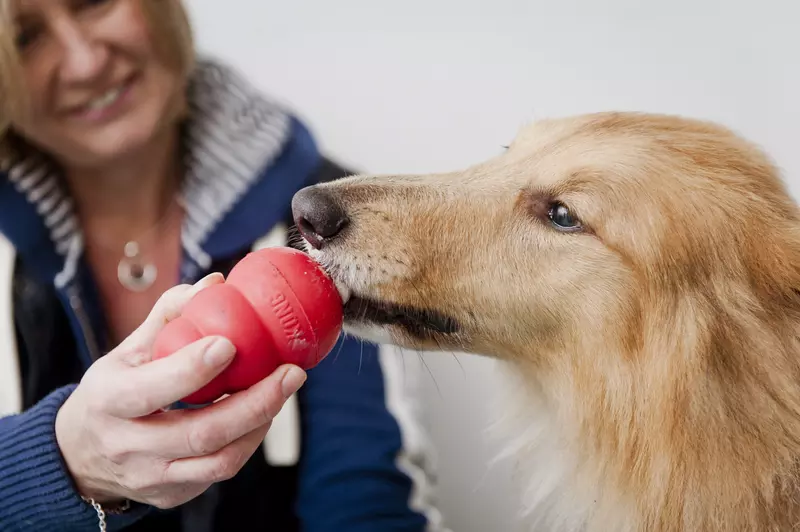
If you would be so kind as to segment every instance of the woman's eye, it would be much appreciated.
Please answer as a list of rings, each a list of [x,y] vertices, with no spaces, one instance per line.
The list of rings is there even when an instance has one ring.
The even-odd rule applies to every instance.
[[[79,0],[76,2],[77,6],[75,7],[89,7],[105,3],[109,3],[112,1],[110,0]]]
[[[78,11],[91,9],[106,4],[111,4],[115,0],[73,0],[72,9],[77,12]]]
[[[553,203],[550,207],[548,214],[549,219],[556,229],[564,231],[573,231],[580,230],[582,226],[579,220],[571,212],[568,207],[560,203]]]
[[[39,34],[39,32],[34,28],[26,28],[20,30],[16,33],[15,40],[15,44],[18,50],[22,51],[24,50],[34,43]]]

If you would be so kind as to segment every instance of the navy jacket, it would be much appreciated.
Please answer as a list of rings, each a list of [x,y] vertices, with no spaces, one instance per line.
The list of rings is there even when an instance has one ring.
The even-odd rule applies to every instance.
[[[280,414],[263,445],[234,479],[215,485],[198,499],[167,512],[136,504],[126,515],[108,515],[109,530],[194,532],[244,530],[331,532],[373,532],[441,530],[440,518],[431,500],[431,458],[424,435],[413,414],[409,398],[403,394],[401,368],[390,348],[361,343],[351,338],[341,340],[327,359],[311,371],[304,387]],[[105,323],[91,272],[83,260],[81,235],[70,200],[56,173],[45,160],[27,159],[13,164],[0,178],[0,296],[0,394],[0,468],[0,530],[97,531],[98,521],[94,510],[78,497],[57,446],[54,433],[54,415],[93,361],[114,347],[105,340]],[[263,245],[286,245],[291,195],[307,184],[342,177],[348,173],[319,154],[312,137],[300,121],[263,97],[232,71],[211,61],[201,61],[189,88],[192,113],[184,131],[187,172],[184,194],[187,216],[183,230],[182,282],[192,283],[213,270],[225,273],[250,250]]]

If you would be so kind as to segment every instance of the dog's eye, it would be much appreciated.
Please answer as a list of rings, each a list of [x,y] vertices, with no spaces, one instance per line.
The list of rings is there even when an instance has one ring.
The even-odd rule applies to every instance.
[[[560,203],[553,203],[550,207],[548,213],[548,218],[555,227],[557,229],[563,231],[576,231],[581,229],[581,223],[570,211],[568,207]]]

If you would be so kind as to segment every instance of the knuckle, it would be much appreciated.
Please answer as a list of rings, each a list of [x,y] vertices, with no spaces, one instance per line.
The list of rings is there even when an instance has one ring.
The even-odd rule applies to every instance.
[[[239,465],[233,457],[222,455],[219,459],[212,462],[210,469],[209,480],[213,482],[218,482],[232,479],[237,474],[239,469]]]
[[[283,405],[283,401],[273,396],[273,393],[267,393],[265,397],[254,397],[250,400],[245,402],[245,406],[249,417],[258,426],[266,425],[271,423]]]
[[[264,407],[252,401],[248,401],[246,404],[246,410],[247,418],[252,421],[250,424],[254,426],[259,426],[271,421],[270,415]]]
[[[137,345],[130,350],[126,357],[126,362],[129,366],[138,367],[152,360],[152,354],[148,352],[147,348],[141,345]]]
[[[191,285],[186,283],[182,283],[173,286],[168,289],[162,293],[162,295],[158,298],[158,302],[167,303],[174,300],[178,298],[184,294],[191,289]]]
[[[146,410],[146,399],[139,394],[132,394],[123,394],[113,400],[113,404],[116,409],[123,412],[142,412]]]
[[[218,430],[214,430],[213,426],[204,425],[200,426],[196,425],[187,432],[187,446],[189,450],[193,455],[202,456],[209,454],[217,449],[220,436]]]
[[[174,313],[180,305],[181,301],[187,292],[191,289],[191,285],[185,284],[178,284],[164,291],[153,306],[150,316],[163,315],[169,316]]]

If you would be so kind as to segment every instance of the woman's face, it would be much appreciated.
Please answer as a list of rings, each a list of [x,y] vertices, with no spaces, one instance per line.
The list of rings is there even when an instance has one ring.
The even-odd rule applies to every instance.
[[[182,98],[183,80],[157,53],[148,22],[140,0],[17,0],[16,37],[29,99],[26,116],[13,124],[14,131],[53,155],[63,164],[77,166],[97,166],[112,163],[124,155],[137,154],[147,145],[157,141],[158,135],[173,123]]]

